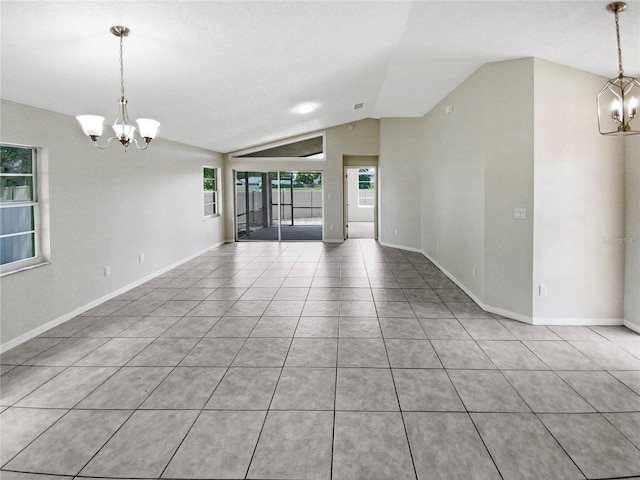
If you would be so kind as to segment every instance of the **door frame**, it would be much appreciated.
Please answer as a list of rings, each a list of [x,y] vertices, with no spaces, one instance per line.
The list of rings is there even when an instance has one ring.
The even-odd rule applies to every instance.
[[[378,241],[379,223],[378,207],[379,191],[379,165],[378,156],[359,156],[343,155],[343,173],[342,177],[343,187],[343,238],[345,241],[348,237],[348,202],[349,202],[347,177],[349,169],[358,168],[375,168],[374,208],[374,239]]]
[[[244,241],[239,239],[238,230],[238,196],[237,173],[242,172],[247,173],[259,173],[263,175],[263,193],[265,190],[265,178],[268,191],[267,195],[263,195],[263,209],[269,209],[265,212],[269,215],[270,222],[277,223],[278,242],[289,241],[282,239],[282,216],[281,191],[281,173],[288,173],[295,174],[301,172],[306,172],[319,173],[324,177],[324,171],[319,169],[264,169],[266,168],[258,169],[254,168],[248,169],[235,167],[231,170],[233,178],[233,206],[234,242]],[[320,241],[324,242],[325,207],[324,194],[322,194],[321,208],[322,212],[321,220],[322,230],[322,238]],[[273,204],[274,191],[270,177],[271,172],[276,174],[277,189],[277,203]],[[292,224],[294,221],[294,214],[293,195],[294,189],[292,180],[291,185],[291,206]],[[249,187],[247,174],[245,181],[245,188],[248,196]],[[273,207],[277,207],[277,218],[272,217]],[[322,192],[324,192],[324,184],[322,184]],[[247,223],[249,215],[246,211]]]

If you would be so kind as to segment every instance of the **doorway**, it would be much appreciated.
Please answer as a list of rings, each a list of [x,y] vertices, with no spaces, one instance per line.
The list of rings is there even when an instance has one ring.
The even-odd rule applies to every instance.
[[[377,238],[377,230],[376,226],[377,210],[376,167],[345,167],[345,238]]]
[[[235,171],[236,209],[236,240],[243,241],[265,240],[270,241],[289,241],[293,240],[312,241],[321,241],[323,237],[322,172],[299,172],[293,171],[261,172]]]

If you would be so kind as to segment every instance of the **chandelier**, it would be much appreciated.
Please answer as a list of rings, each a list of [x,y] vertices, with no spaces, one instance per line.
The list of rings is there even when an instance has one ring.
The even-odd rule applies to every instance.
[[[96,115],[81,115],[76,117],[79,122],[84,133],[93,141],[95,146],[100,149],[106,149],[112,140],[117,139],[124,147],[126,152],[127,147],[133,142],[138,149],[142,150],[146,149],[153,138],[157,135],[157,131],[160,123],[151,119],[141,118],[137,120],[139,134],[142,138],[144,142],[142,148],[134,136],[136,129],[130,122],[127,110],[127,101],[125,97],[124,81],[123,54],[123,38],[129,35],[130,31],[127,27],[121,26],[114,26],[110,28],[110,32],[120,39],[119,61],[120,65],[120,81],[121,93],[119,101],[118,115],[112,127],[115,135],[107,140],[106,144],[102,145],[98,145],[98,139],[102,135],[103,127],[104,117]]]
[[[619,19],[619,13],[625,10],[627,6],[624,2],[614,2],[607,5],[607,10],[614,14],[617,40],[618,64],[618,76],[607,81],[597,96],[598,120],[599,132],[603,135],[627,135],[640,134],[640,119],[637,115],[638,101],[640,94],[640,82],[638,78],[625,76],[622,64],[622,55],[620,42]]]

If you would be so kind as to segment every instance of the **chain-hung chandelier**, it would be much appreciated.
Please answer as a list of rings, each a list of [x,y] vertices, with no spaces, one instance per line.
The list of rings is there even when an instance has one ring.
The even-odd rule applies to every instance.
[[[84,132],[94,143],[96,147],[102,149],[106,148],[112,140],[117,139],[124,147],[126,152],[127,147],[133,142],[139,150],[143,150],[147,148],[152,139],[156,137],[158,128],[160,123],[154,120],[150,119],[141,118],[137,120],[140,135],[144,142],[142,148],[134,136],[135,128],[130,122],[127,110],[127,101],[125,97],[124,80],[123,53],[123,38],[129,35],[130,31],[127,27],[121,26],[114,26],[110,28],[110,32],[120,39],[119,61],[120,65],[120,81],[121,93],[119,101],[119,105],[118,114],[113,125],[115,136],[109,138],[105,145],[98,145],[98,139],[102,135],[103,127],[104,117],[95,115],[81,115],[76,117],[80,124]]]
[[[638,78],[625,76],[622,64],[622,55],[620,39],[619,18],[619,13],[625,10],[627,6],[624,2],[615,2],[607,5],[607,10],[614,14],[617,40],[618,64],[618,76],[609,80],[597,95],[598,118],[599,132],[603,135],[627,135],[640,134],[640,118],[637,114],[638,106],[638,100],[640,96],[640,82]]]

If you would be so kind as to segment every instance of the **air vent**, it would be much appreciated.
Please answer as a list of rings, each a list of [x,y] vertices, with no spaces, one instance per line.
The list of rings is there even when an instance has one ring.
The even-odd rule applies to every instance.
[[[355,110],[363,108],[364,103],[358,103],[354,105],[354,108]]]

